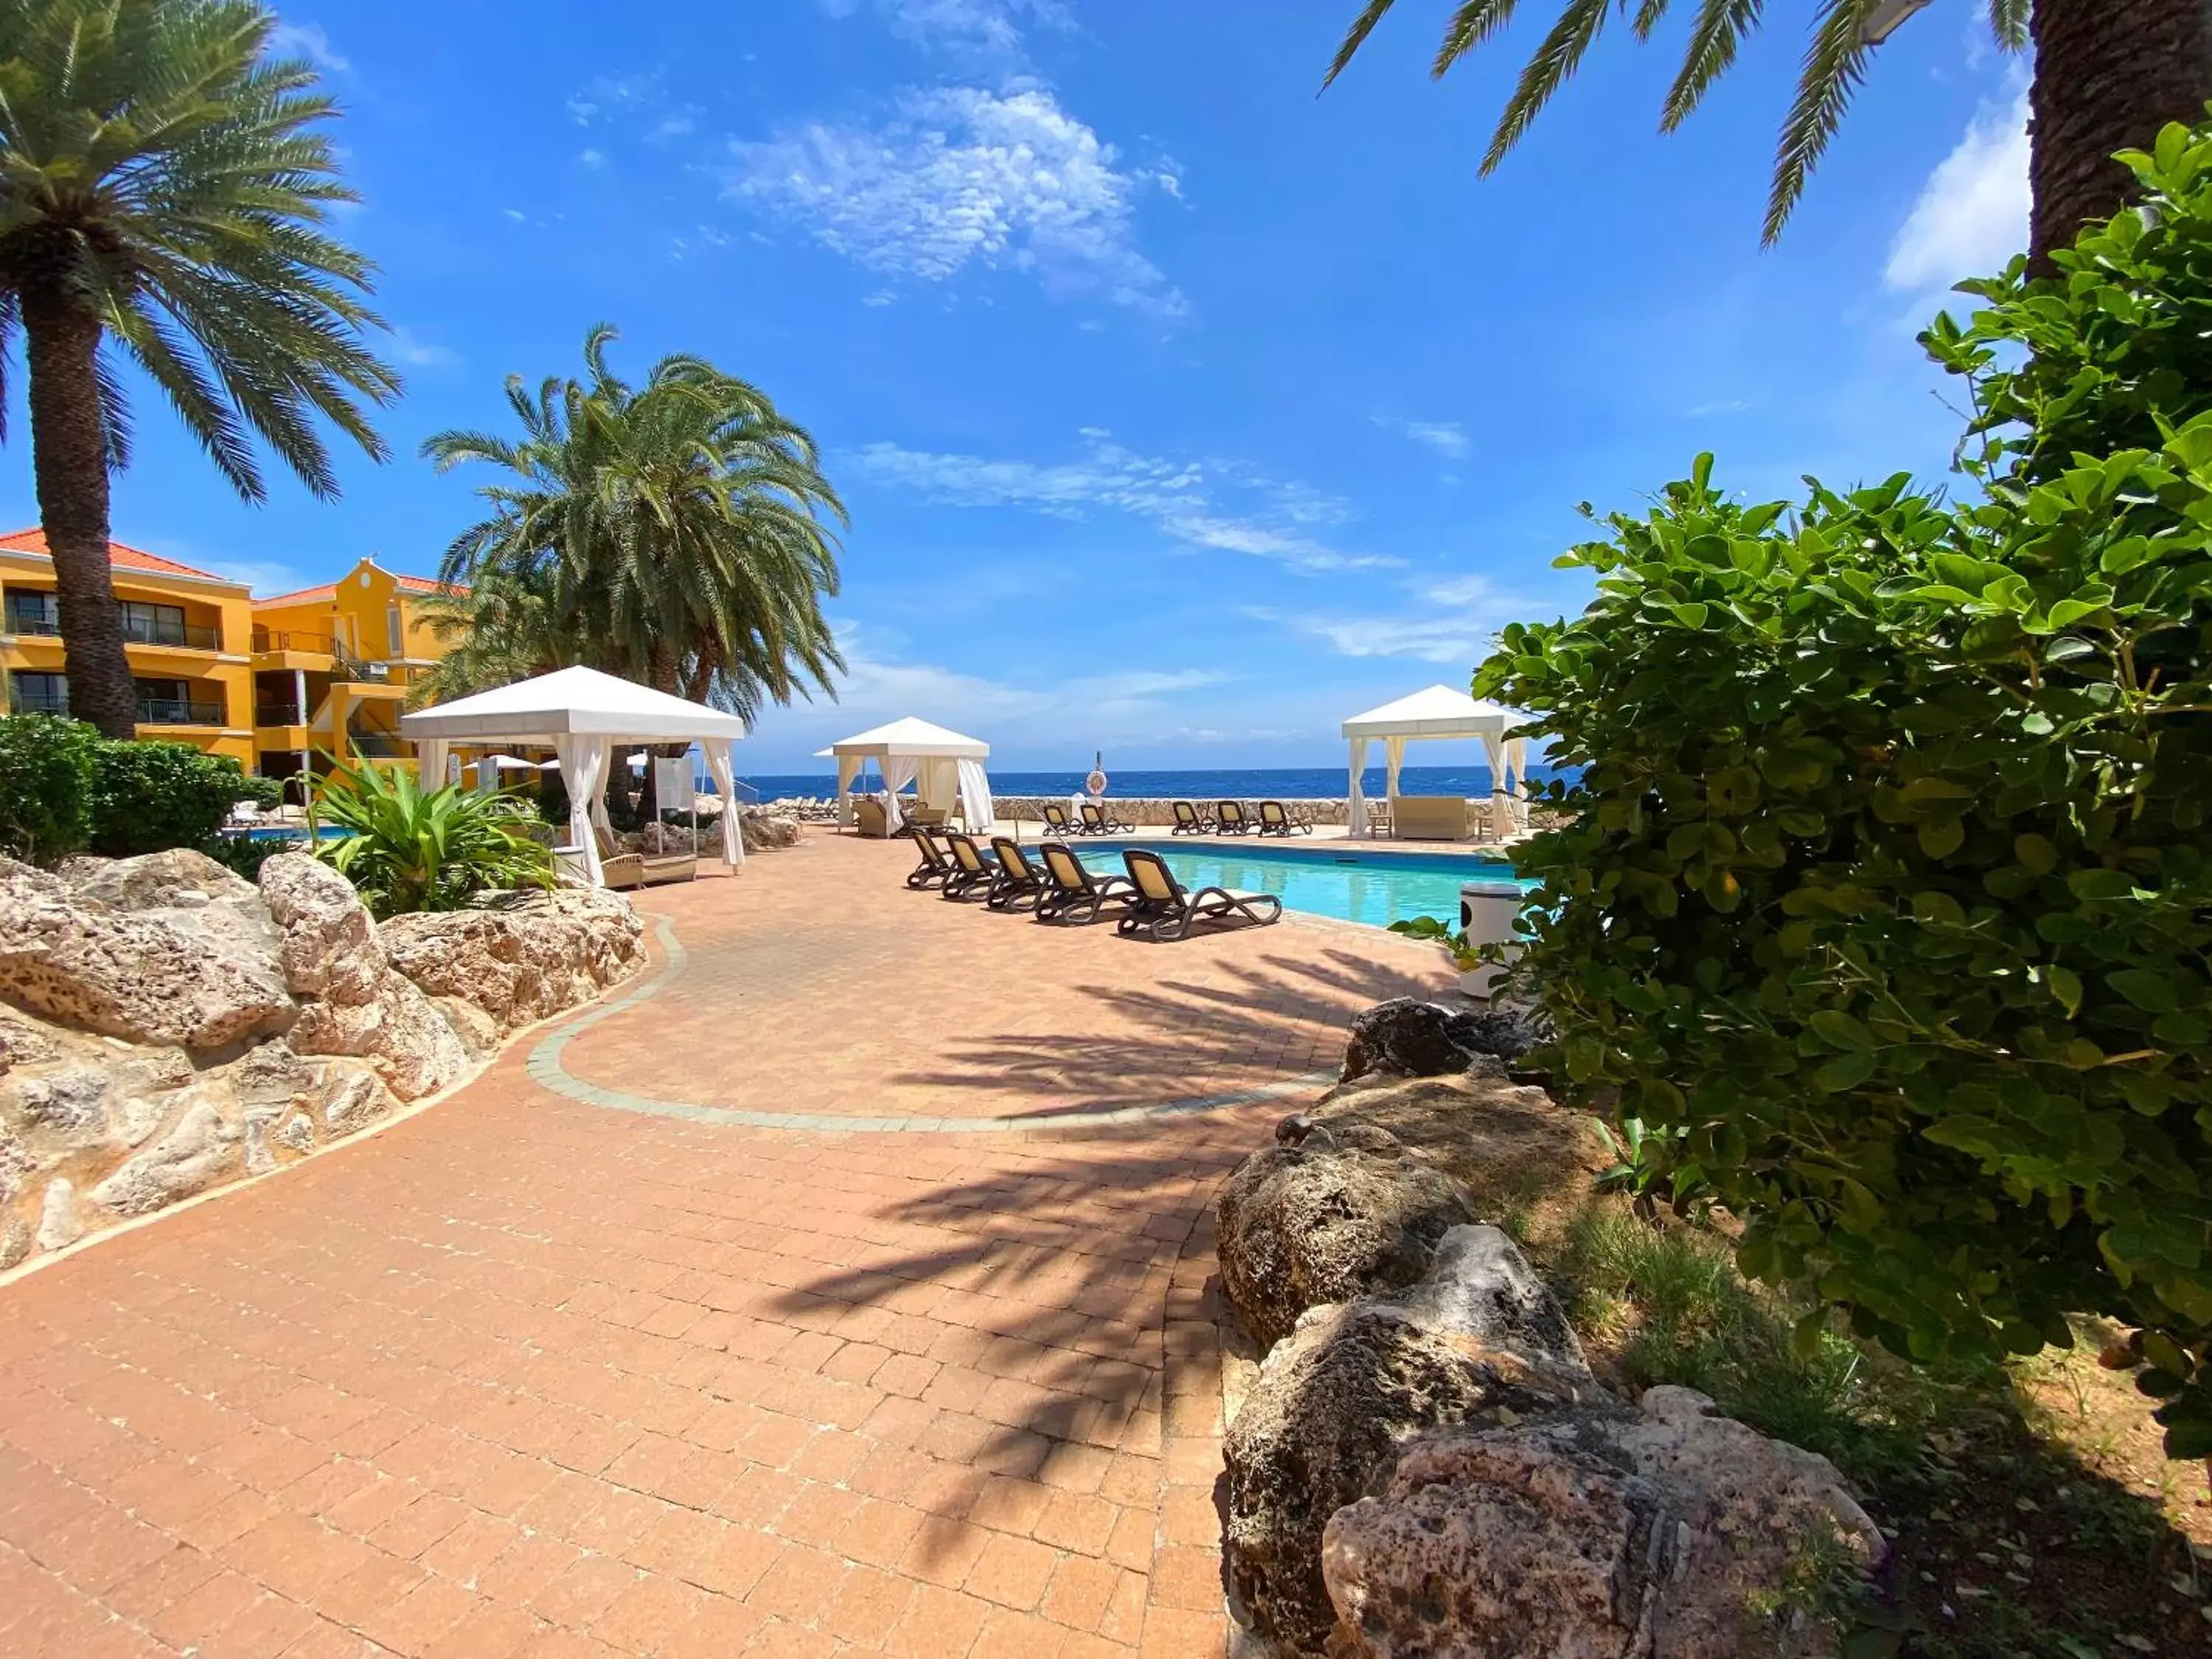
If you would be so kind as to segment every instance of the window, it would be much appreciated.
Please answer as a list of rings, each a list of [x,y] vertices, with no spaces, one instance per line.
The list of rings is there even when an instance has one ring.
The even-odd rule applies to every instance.
[[[10,709],[16,714],[40,713],[61,714],[68,713],[66,679],[61,672],[18,672],[12,676],[10,692]]]
[[[183,607],[143,602],[125,600],[118,602],[124,640],[132,642],[179,646],[187,644],[187,634]]]
[[[387,628],[388,655],[395,659],[404,656],[405,648],[404,632],[401,607],[396,603],[389,606],[387,611]]]
[[[59,633],[58,595],[52,592],[11,591],[6,594],[4,623],[0,631],[14,635],[54,635]]]

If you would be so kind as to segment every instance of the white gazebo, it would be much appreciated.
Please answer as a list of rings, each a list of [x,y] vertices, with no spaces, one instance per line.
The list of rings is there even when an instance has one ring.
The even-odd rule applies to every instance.
[[[828,750],[837,760],[838,822],[850,823],[852,785],[866,761],[874,760],[884,781],[887,833],[897,830],[902,820],[897,792],[909,781],[915,785],[918,801],[926,807],[949,811],[957,801],[970,833],[993,823],[994,817],[990,786],[983,763],[989,753],[988,744],[909,716],[837,742]]]
[[[1406,745],[1415,739],[1480,739],[1485,745],[1492,778],[1493,823],[1501,832],[1506,822],[1520,823],[1518,803],[1525,781],[1528,739],[1507,734],[1527,718],[1497,703],[1475,698],[1468,693],[1439,684],[1343,721],[1341,731],[1349,742],[1349,830],[1353,836],[1365,831],[1367,815],[1362,781],[1370,743],[1380,738],[1385,748],[1387,796],[1395,811]]]
[[[613,750],[641,743],[697,743],[703,753],[725,805],[722,817],[723,860],[733,868],[744,861],[734,787],[733,744],[746,735],[744,722],[738,717],[586,667],[577,665],[402,716],[401,733],[416,744],[418,773],[427,787],[443,782],[449,749],[455,744],[550,744],[570,800],[569,836],[594,886],[605,880],[592,828],[607,829],[603,795]]]

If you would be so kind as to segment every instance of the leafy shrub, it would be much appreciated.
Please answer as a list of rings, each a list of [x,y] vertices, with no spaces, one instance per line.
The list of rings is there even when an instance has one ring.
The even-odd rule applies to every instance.
[[[152,741],[104,741],[97,750],[90,800],[92,850],[106,857],[128,857],[182,847],[202,847],[213,839],[234,803],[248,799],[274,806],[280,799],[276,781],[246,775],[234,758],[208,754],[186,744]]]
[[[472,894],[486,890],[551,886],[554,864],[550,849],[529,834],[530,809],[509,796],[480,794],[450,786],[426,793],[420,789],[411,767],[386,770],[358,760],[353,767],[318,779],[315,793],[320,816],[330,823],[353,832],[345,838],[320,842],[313,850],[347,875],[378,919],[408,912],[459,908]]]
[[[246,836],[219,836],[205,843],[202,851],[248,881],[258,880],[262,865],[270,857],[279,853],[300,850],[299,842],[285,839],[273,838],[257,839]]]
[[[23,714],[0,719],[0,851],[36,864],[50,864],[84,848],[91,830],[90,798],[97,755],[104,742],[94,726],[64,716]]]
[[[1802,505],[1736,506],[1713,486],[1709,456],[1641,520],[1621,514],[1563,561],[1599,572],[1598,598],[1576,622],[1507,629],[1474,689],[1540,713],[1557,762],[1588,769],[1546,793],[1573,817],[1519,860],[1545,882],[1523,921],[1571,1086],[1658,1129],[1674,1183],[1705,1182],[1747,1221],[1738,1259],[1749,1274],[1808,1286],[1893,1350],[1928,1362],[2069,1343],[2068,1311],[2099,1312],[2138,1326],[2172,1456],[2212,1450],[2212,422],[2204,335],[2212,308],[2212,137],[2173,129],[2129,162],[2145,183],[2145,205],[2085,231],[2053,278],[2029,283],[2021,266],[1974,289],[1991,303],[1966,331],[1943,318],[1924,337],[1936,359],[1970,380],[1977,410],[1966,465],[1987,497],[1954,510],[1899,477],[1843,495],[1814,484]]]

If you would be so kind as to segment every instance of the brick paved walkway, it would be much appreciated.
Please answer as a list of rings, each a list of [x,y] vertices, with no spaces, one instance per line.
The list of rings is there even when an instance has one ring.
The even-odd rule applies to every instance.
[[[1347,1012],[1379,997],[1443,982],[1432,955],[1382,935],[1299,922],[1154,946],[905,892],[902,849],[823,836],[753,862],[745,876],[647,895],[687,952],[680,973],[562,1044],[562,1074],[614,1096],[833,1117],[1005,1119],[992,1133],[764,1129],[611,1109],[533,1083],[526,1041],[457,1097],[375,1137],[89,1249],[0,1290],[0,1655],[416,1656],[422,1658],[893,1654],[927,1659],[1218,1656],[1224,1644],[1213,1504],[1219,1430],[1207,1206],[1213,1184],[1284,1107],[1254,1103],[1072,1128],[1066,1116],[1276,1083],[1334,1059]]]

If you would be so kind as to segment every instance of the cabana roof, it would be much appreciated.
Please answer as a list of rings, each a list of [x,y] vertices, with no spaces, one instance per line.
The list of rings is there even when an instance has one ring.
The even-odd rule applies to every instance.
[[[987,758],[989,753],[989,744],[916,718],[907,717],[835,743],[827,752],[842,758],[876,759],[899,758]]]
[[[562,736],[603,738],[619,742],[666,742],[743,738],[746,725],[740,718],[589,668],[576,665],[401,716],[401,732],[408,738],[465,744],[546,741]]]
[[[1438,684],[1343,721],[1341,731],[1346,738],[1478,738],[1499,736],[1527,717],[1495,702],[1474,698],[1466,692]]]

